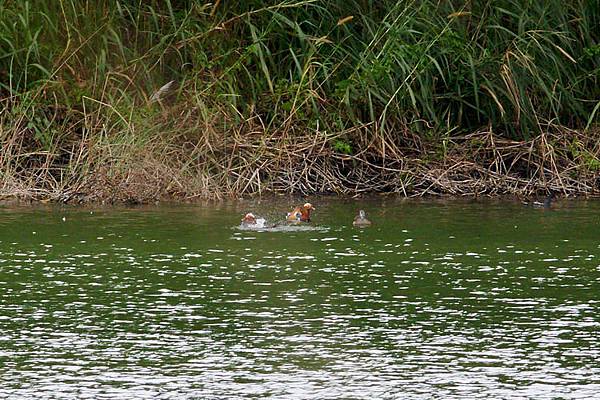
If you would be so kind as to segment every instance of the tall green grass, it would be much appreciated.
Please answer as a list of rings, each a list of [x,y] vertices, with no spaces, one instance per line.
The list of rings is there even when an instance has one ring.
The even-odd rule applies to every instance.
[[[139,101],[172,78],[185,82],[184,88],[213,101],[219,100],[244,116],[256,111],[269,122],[291,119],[319,120],[327,125],[375,122],[382,126],[405,122],[422,132],[454,129],[471,130],[488,123],[516,138],[538,133],[543,120],[570,126],[585,126],[600,97],[600,33],[600,7],[597,1],[533,1],[507,0],[474,2],[452,1],[281,0],[276,2],[122,1],[80,2],[14,1],[4,0],[0,6],[0,87],[4,96],[20,97],[37,90],[59,96],[59,102],[71,108],[82,107],[82,96],[117,103],[125,95]],[[337,22],[346,17],[353,18],[338,26]],[[33,100],[43,102],[41,94]]]
[[[360,126],[400,138],[407,130],[431,142],[454,132],[471,132],[486,126],[510,139],[528,139],[555,125],[584,130],[598,122],[600,99],[600,3],[596,0],[548,1],[496,0],[467,2],[455,0],[323,0],[231,1],[120,0],[86,1],[0,0],[0,102],[3,146],[13,143],[15,130],[26,136],[18,147],[29,156],[14,155],[12,166],[68,165],[74,180],[80,171],[73,164],[74,147],[82,140],[112,146],[111,158],[123,148],[140,148],[155,140],[193,142],[211,140],[210,128],[225,135],[250,120],[259,120],[265,136],[290,126],[336,133]],[[180,83],[174,99],[156,106],[148,101],[154,91],[172,79]],[[354,152],[352,138],[338,139],[337,146],[345,152]],[[97,156],[107,157],[103,150]]]

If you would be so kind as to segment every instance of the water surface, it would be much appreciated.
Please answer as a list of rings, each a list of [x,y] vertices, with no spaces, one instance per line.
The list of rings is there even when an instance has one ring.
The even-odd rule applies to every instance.
[[[384,198],[365,200],[310,199],[316,207],[312,224],[298,229],[240,230],[237,226],[243,213],[250,211],[274,221],[282,218],[291,200],[138,208],[0,207],[0,398],[180,399],[185,398],[218,399],[430,399],[501,398],[520,399],[593,398],[600,390],[600,289],[600,202],[561,201],[551,210],[533,210],[514,202],[466,201],[406,201]],[[352,228],[351,221],[358,208],[365,208],[375,225],[366,229]]]

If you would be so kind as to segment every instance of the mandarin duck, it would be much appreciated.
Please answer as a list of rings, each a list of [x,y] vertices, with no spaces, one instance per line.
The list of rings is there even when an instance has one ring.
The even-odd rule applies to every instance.
[[[310,222],[310,212],[316,209],[310,203],[306,203],[302,206],[298,206],[294,208],[291,212],[287,213],[286,220],[290,222]]]
[[[248,213],[242,218],[241,223],[241,227],[261,228],[265,227],[266,220],[263,218],[256,218],[256,216],[252,213]]]

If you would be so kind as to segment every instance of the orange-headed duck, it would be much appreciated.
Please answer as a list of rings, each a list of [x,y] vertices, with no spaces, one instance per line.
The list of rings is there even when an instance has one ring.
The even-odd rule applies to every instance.
[[[360,209],[358,214],[354,219],[353,224],[354,226],[359,227],[364,227],[372,225],[371,221],[366,218],[366,214],[364,210]]]
[[[241,226],[243,227],[252,228],[264,228],[265,226],[266,220],[263,218],[256,218],[255,214],[249,213],[248,213],[242,218],[241,222]]]
[[[241,221],[243,225],[249,225],[256,224],[256,217],[251,213],[247,213],[242,219]]]
[[[299,222],[297,221],[306,222],[310,222],[310,212],[316,209],[310,203],[306,203],[302,206],[298,206],[294,208],[291,212],[287,214],[286,220],[292,222]]]

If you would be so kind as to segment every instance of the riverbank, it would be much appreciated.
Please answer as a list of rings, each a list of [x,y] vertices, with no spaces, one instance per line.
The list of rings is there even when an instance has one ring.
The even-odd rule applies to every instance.
[[[352,196],[371,193],[395,193],[409,197],[450,195],[457,196],[488,196],[511,195],[525,197],[551,191],[568,196],[596,196],[600,194],[599,162],[597,156],[600,150],[600,130],[586,134],[561,128],[526,141],[509,140],[484,130],[468,135],[449,137],[438,147],[418,140],[417,136],[405,136],[401,142],[389,140],[387,136],[371,134],[366,128],[343,133],[355,143],[360,143],[361,151],[355,154],[340,153],[329,145],[331,136],[320,132],[289,132],[285,135],[242,134],[232,135],[220,142],[205,141],[202,147],[189,142],[171,143],[153,140],[145,147],[121,144],[121,148],[108,146],[104,149],[85,146],[83,142],[76,146],[78,153],[69,155],[70,164],[60,167],[40,165],[4,179],[0,191],[0,198],[76,203],[87,202],[128,203],[151,203],[157,201],[190,201],[276,194],[335,194]]]
[[[163,200],[188,201],[264,195],[274,193],[359,195],[365,193],[398,193],[404,196],[456,195],[461,196],[527,195],[551,191],[570,196],[597,196],[600,192],[597,175],[600,171],[600,38],[595,27],[600,25],[600,9],[595,2],[477,2],[316,0],[263,2],[150,1],[134,5],[116,0],[97,3],[31,1],[6,3],[0,10],[0,21],[16,21],[0,25],[0,127],[0,198],[64,202],[146,203]]]

